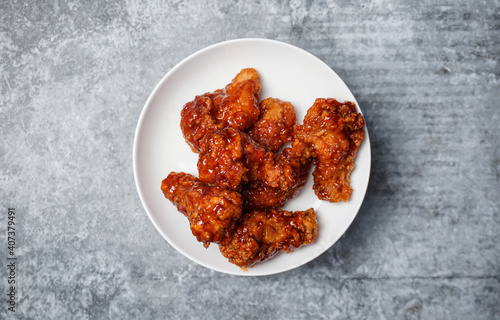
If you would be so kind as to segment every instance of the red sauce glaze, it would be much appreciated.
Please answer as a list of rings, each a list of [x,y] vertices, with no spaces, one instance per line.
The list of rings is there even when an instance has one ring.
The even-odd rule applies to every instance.
[[[350,183],[350,174],[353,169],[355,156],[364,137],[364,120],[361,114],[357,112],[355,104],[351,102],[342,103],[334,99],[316,99],[315,103],[309,108],[302,125],[296,125],[295,132],[296,138],[308,146],[311,155],[315,160],[316,166],[313,172],[314,182],[313,188],[316,194],[320,199],[332,202],[347,201],[350,197],[352,190]]]
[[[186,173],[179,173],[171,172],[169,176],[162,181],[161,188],[165,197],[173,203],[181,213],[182,213],[188,218],[193,235],[207,247],[212,242],[218,243],[235,224],[242,214],[242,199],[240,193],[235,191],[216,186],[211,186],[201,182],[198,178]]]
[[[219,245],[221,253],[231,262],[241,267],[249,267],[273,257],[281,251],[289,252],[302,246],[313,243],[316,239],[318,230],[317,226],[316,215],[313,209],[309,209],[305,211],[298,211],[294,212],[276,209],[272,209],[267,211],[255,211],[244,214],[238,222],[235,228]]]

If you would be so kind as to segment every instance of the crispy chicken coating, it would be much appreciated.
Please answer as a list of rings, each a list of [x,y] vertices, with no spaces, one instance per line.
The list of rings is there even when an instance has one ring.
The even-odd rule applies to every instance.
[[[248,181],[247,176],[247,168],[244,161],[243,138],[241,132],[237,130],[228,127],[217,132],[207,134],[203,139],[201,145],[201,149],[198,162],[199,179],[207,183],[216,184],[219,186],[236,190],[240,190],[242,185]]]
[[[214,132],[224,127],[224,124],[217,122],[213,116],[214,106],[212,99],[206,95],[196,96],[194,100],[185,104],[181,112],[181,120],[180,124],[182,132],[186,141],[191,148],[193,152],[198,153],[200,150],[200,143],[204,136],[208,133]]]
[[[248,133],[252,139],[263,146],[270,151],[278,151],[283,144],[292,141],[293,137],[293,127],[296,123],[296,116],[294,107],[291,103],[274,98],[266,98],[260,102],[260,116],[256,122],[248,131]]]
[[[224,89],[222,93],[213,98],[217,107],[214,115],[217,120],[230,127],[240,130],[245,130],[254,124],[258,118],[260,111],[258,106],[259,96],[261,88],[260,83],[260,77],[256,70],[252,68],[247,68],[240,71],[232,81]]]
[[[161,188],[166,198],[172,202],[177,208],[182,213],[188,218],[191,230],[194,236],[207,247],[212,242],[217,243],[221,241],[228,231],[232,229],[242,214],[242,199],[240,193],[235,191],[216,186],[211,186],[201,182],[198,178],[186,173],[178,173],[172,172],[162,181]]]
[[[296,183],[297,173],[299,168],[294,167],[293,159],[279,153],[268,151],[260,145],[247,136],[247,139],[244,140],[244,159],[247,169],[248,180],[252,182],[261,182],[264,186],[286,190]]]
[[[216,132],[207,134],[203,140],[198,163],[199,176],[202,181],[237,190],[241,190],[242,186],[248,182],[252,183],[257,182],[266,187],[275,188],[282,191],[287,191],[298,183],[297,177],[301,171],[301,167],[305,164],[292,156],[291,148],[286,148],[280,154],[269,151],[251,139],[247,133],[228,127]]]
[[[294,178],[289,163],[279,162],[278,155],[267,151],[261,146],[252,142],[245,144],[245,150],[244,148],[245,156],[245,160],[248,170],[249,181],[261,181],[264,185],[272,187],[281,187],[286,188],[285,184],[289,184],[293,182]],[[283,181],[283,184],[279,183]]]
[[[273,257],[281,251],[289,252],[302,246],[313,243],[317,238],[318,228],[317,226],[316,215],[313,209],[293,212],[277,209],[273,209],[268,211],[255,211],[243,214],[233,231],[219,244],[219,248],[222,254],[232,263],[242,267],[249,267]]]
[[[242,195],[244,200],[244,212],[266,209],[277,208],[283,206],[285,202],[293,198],[298,195],[300,191],[306,183],[311,165],[311,158],[308,154],[308,150],[305,145],[298,141],[294,141],[292,146],[282,150],[279,163],[285,163],[291,168],[293,176],[293,180],[284,187],[277,186],[273,187],[265,184],[262,180],[257,179],[252,181],[245,186],[242,191]]]
[[[297,177],[296,182],[287,189],[283,190],[280,188],[266,186],[259,182],[253,182],[246,185],[241,192],[244,202],[243,211],[246,212],[254,210],[262,210],[282,207],[287,201],[297,196],[306,183],[309,174],[305,174]]]
[[[302,125],[296,125],[295,130],[295,135],[297,139],[308,146],[311,156],[315,158],[316,166],[313,172],[314,182],[313,188],[319,199],[326,200],[331,202],[348,201],[352,191],[350,184],[350,174],[354,166],[354,159],[358,149],[364,137],[364,120],[361,114],[357,112],[355,104],[351,102],[342,103],[332,98],[326,99],[317,99],[307,112]]]
[[[196,96],[194,100],[185,104],[181,112],[181,119],[180,126],[186,141],[190,146],[193,152],[199,153],[201,140],[208,133],[214,132],[228,126],[240,130],[245,130],[254,124],[260,113],[258,105],[259,96],[261,88],[259,75],[255,69],[251,68],[247,68],[240,71],[232,81],[223,89],[219,89],[215,91]]]

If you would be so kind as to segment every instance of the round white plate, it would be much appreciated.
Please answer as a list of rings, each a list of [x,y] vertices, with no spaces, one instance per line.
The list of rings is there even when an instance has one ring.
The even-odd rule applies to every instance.
[[[262,39],[238,39],[215,44],[199,51],[186,58],[166,74],[150,95],[139,118],[135,136],[133,152],[134,176],[139,195],[147,214],[158,231],[173,247],[190,259],[204,266],[223,273],[251,276],[274,274],[298,267],[317,257],[333,245],[347,229],[355,217],[362,203],[368,185],[371,163],[371,155],[368,131],[358,152],[351,178],[351,184],[354,190],[349,201],[345,203],[330,203],[318,200],[312,189],[312,176],[298,197],[287,202],[284,209],[296,211],[314,208],[318,217],[319,234],[316,242],[287,254],[282,252],[274,258],[245,271],[227,261],[219,252],[218,245],[213,244],[207,249],[192,236],[187,219],[163,195],[160,189],[161,181],[172,171],[182,171],[197,175],[197,155],[192,152],[184,139],[180,129],[180,113],[184,104],[200,94],[222,88],[229,83],[242,68],[254,67],[260,74],[262,88],[260,98],[275,97],[292,103],[296,110],[298,122],[302,123],[303,117],[316,98],[332,97],[340,101],[356,101],[346,85],[333,70],[313,55],[297,47],[277,41]]]

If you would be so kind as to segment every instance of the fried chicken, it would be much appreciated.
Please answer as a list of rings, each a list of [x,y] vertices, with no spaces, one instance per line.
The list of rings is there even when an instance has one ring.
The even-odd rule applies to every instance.
[[[232,190],[216,186],[211,186],[201,182],[198,178],[186,173],[178,173],[172,172],[162,181],[161,188],[166,198],[172,202],[177,208],[182,213],[188,218],[191,230],[194,236],[207,247],[213,242],[217,243],[221,241],[229,230],[231,230],[242,214],[242,199],[240,193]]]
[[[248,133],[252,139],[270,151],[278,151],[283,144],[292,141],[293,137],[293,127],[296,123],[296,117],[295,110],[292,104],[275,98],[266,98],[260,102],[260,114],[258,119],[254,125],[248,130]]]
[[[289,147],[283,149],[279,156],[279,163],[285,163],[287,167],[292,168],[288,175],[294,178],[289,183],[282,186],[270,186],[263,181],[266,179],[256,179],[247,184],[242,190],[242,194],[244,201],[244,212],[255,210],[277,208],[283,206],[285,202],[297,196],[300,191],[305,184],[307,180],[312,161],[308,153],[308,149],[302,143],[297,140]]]
[[[212,99],[205,95],[196,96],[194,100],[185,104],[181,112],[181,120],[180,124],[182,132],[186,141],[191,148],[193,152],[198,153],[200,149],[200,142],[206,134],[222,129],[224,125],[216,121],[213,116],[214,105]]]
[[[194,153],[199,153],[198,166],[199,178],[189,174],[172,172],[162,181],[161,188],[164,194],[188,219],[192,233],[206,248],[212,243],[217,243],[222,254],[232,263],[244,268],[272,258],[281,251],[287,252],[316,241],[318,230],[314,209],[293,212],[277,209],[297,195],[306,182],[312,165],[316,164],[313,174],[314,182],[313,189],[319,199],[335,202],[348,200],[352,192],[350,177],[357,151],[364,137],[364,120],[353,102],[341,103],[332,98],[317,99],[307,112],[302,124],[296,124],[295,108],[291,103],[274,98],[267,98],[258,103],[261,88],[259,75],[255,69],[247,68],[240,71],[229,84],[223,88],[197,96],[182,107],[180,127],[186,141]]]
[[[252,126],[257,119],[260,113],[258,105],[259,96],[261,88],[259,75],[255,69],[251,68],[247,68],[240,71],[232,81],[223,89],[219,89],[215,91],[196,96],[194,100],[185,104],[181,112],[181,119],[180,126],[186,141],[190,146],[193,152],[198,153],[200,150],[200,143],[204,136],[208,133],[214,132],[228,126],[240,130],[244,130]]]
[[[253,182],[261,182],[264,186],[286,190],[290,188],[296,181],[297,174],[299,168],[294,167],[294,162],[289,158],[279,153],[268,151],[263,147],[254,141],[247,135],[244,144],[244,159],[247,169],[248,181]]]
[[[316,166],[313,172],[314,182],[313,188],[319,199],[326,200],[331,202],[348,201],[352,191],[350,184],[350,174],[354,166],[354,159],[358,149],[364,137],[364,120],[361,114],[357,112],[355,104],[351,102],[342,103],[332,98],[326,99],[317,99],[307,112],[302,125],[296,125],[295,130],[295,138],[308,146],[311,155],[315,160]]]
[[[289,252],[303,245],[311,244],[316,240],[318,231],[316,218],[316,214],[313,209],[293,212],[283,210],[273,209],[268,211],[255,211],[244,214],[238,222],[234,230],[219,244],[219,248],[222,254],[232,263],[242,267],[249,267],[273,257],[281,251]]]
[[[228,127],[216,132],[207,134],[202,140],[199,158],[197,166],[198,166],[199,178],[206,183],[215,184],[219,186],[236,190],[240,190],[242,185],[248,182],[247,173],[247,169],[244,158],[243,139],[246,139],[240,131]]]
[[[258,106],[260,90],[261,90],[260,81],[260,77],[256,70],[252,68],[247,68],[240,71],[229,85],[228,84],[220,94],[213,98],[216,106],[215,118],[220,122],[227,126],[240,130],[245,130],[254,124],[258,118],[260,111]]]
[[[260,182],[253,182],[246,185],[241,192],[244,202],[243,211],[246,212],[254,210],[262,210],[282,207],[287,201],[297,196],[307,180],[308,174],[298,176],[295,183],[286,190],[276,187],[269,187],[264,185]]]
[[[241,190],[242,186],[248,182],[253,183],[257,182],[266,187],[275,188],[282,191],[287,191],[297,183],[297,177],[302,170],[303,163],[292,156],[291,148],[286,148],[280,154],[269,151],[251,139],[248,134],[232,128],[227,127],[216,132],[207,134],[203,139],[198,164],[199,175],[202,181],[237,190]]]

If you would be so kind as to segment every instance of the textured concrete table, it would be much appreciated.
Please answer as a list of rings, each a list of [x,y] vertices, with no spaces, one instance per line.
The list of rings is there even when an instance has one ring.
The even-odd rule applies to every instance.
[[[172,0],[152,3],[138,1],[82,2],[51,1],[42,3],[10,0],[0,2],[0,211],[0,318],[39,319],[414,319],[500,319],[500,1],[401,1],[216,1],[202,2]],[[294,44],[318,56],[336,71],[353,91],[366,117],[372,143],[372,175],[366,199],[354,223],[338,243],[314,261],[292,271],[267,277],[238,277],[218,273],[195,264],[173,249],[156,231],[142,207],[135,188],[132,170],[132,143],[137,120],[146,99],[157,82],[180,60],[207,45],[240,37],[270,38]],[[16,313],[9,312],[8,208],[15,208],[16,236]]]

